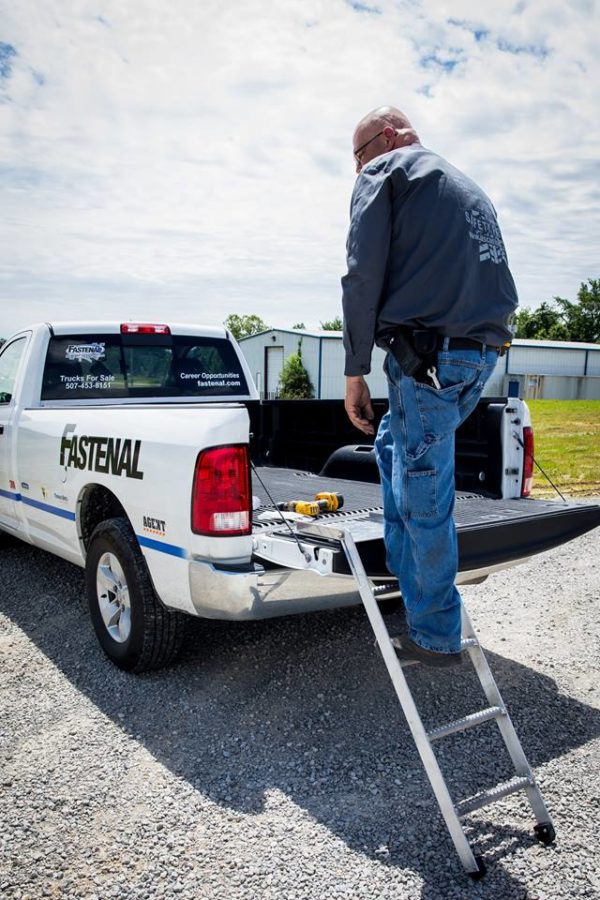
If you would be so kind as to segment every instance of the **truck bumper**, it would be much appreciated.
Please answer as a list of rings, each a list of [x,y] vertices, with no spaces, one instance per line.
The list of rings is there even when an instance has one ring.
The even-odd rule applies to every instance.
[[[311,570],[294,570],[282,568],[265,568],[256,562],[244,567],[225,567],[195,560],[190,563],[189,576],[190,594],[195,614],[200,617],[223,620],[256,620],[298,613],[313,612],[358,605],[362,602],[354,578],[348,575],[322,575]],[[513,562],[457,574],[456,584],[480,584],[490,573],[527,561],[520,559]],[[388,579],[374,578],[375,583],[393,579],[390,575]]]
[[[190,594],[195,613],[200,617],[225,620],[256,620],[278,616],[350,606],[359,604],[360,600],[354,579],[349,576],[322,576],[310,570],[294,570],[278,568],[265,568],[256,562],[242,567],[226,567],[192,559],[189,565]]]

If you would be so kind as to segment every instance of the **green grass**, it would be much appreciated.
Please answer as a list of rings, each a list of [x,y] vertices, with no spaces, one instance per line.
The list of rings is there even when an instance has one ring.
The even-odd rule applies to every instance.
[[[563,493],[570,496],[600,495],[600,400],[582,401],[530,400],[526,402],[530,408],[535,440],[535,457]],[[533,493],[534,497],[557,496],[536,466]]]

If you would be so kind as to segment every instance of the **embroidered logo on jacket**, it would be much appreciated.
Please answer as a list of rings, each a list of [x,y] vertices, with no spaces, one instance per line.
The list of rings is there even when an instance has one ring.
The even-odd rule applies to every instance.
[[[479,259],[481,263],[487,260],[497,264],[507,261],[507,255],[499,227],[493,218],[481,209],[473,209],[464,213],[469,226],[469,237],[479,242]]]

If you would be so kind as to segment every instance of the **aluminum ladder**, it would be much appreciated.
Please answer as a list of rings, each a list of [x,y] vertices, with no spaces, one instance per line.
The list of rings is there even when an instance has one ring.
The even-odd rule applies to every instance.
[[[489,705],[486,708],[429,731],[424,727],[403,671],[405,666],[417,663],[400,664],[377,601],[377,596],[382,597],[386,588],[373,587],[366,573],[350,529],[315,523],[297,525],[296,530],[301,541],[313,539],[337,544],[344,553],[356,582],[374,634],[396,693],[401,705],[441,812],[461,862],[469,876],[478,881],[485,873],[485,866],[480,856],[475,856],[459,820],[472,812],[518,791],[525,791],[537,823],[534,827],[535,837],[546,846],[554,841],[555,831],[549,814],[533,774],[465,608],[462,606],[462,634],[461,649],[467,650]],[[515,776],[508,781],[456,803],[452,799],[436,758],[432,745],[435,741],[450,735],[470,729],[490,720],[496,721],[515,770]]]

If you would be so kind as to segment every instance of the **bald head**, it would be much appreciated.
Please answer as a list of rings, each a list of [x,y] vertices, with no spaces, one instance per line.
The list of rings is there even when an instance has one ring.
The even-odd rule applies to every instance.
[[[405,114],[395,107],[389,106],[382,106],[370,112],[360,120],[354,131],[353,140],[353,151],[356,161],[356,169],[359,173],[363,166],[377,156],[390,151],[419,141],[418,135]]]

